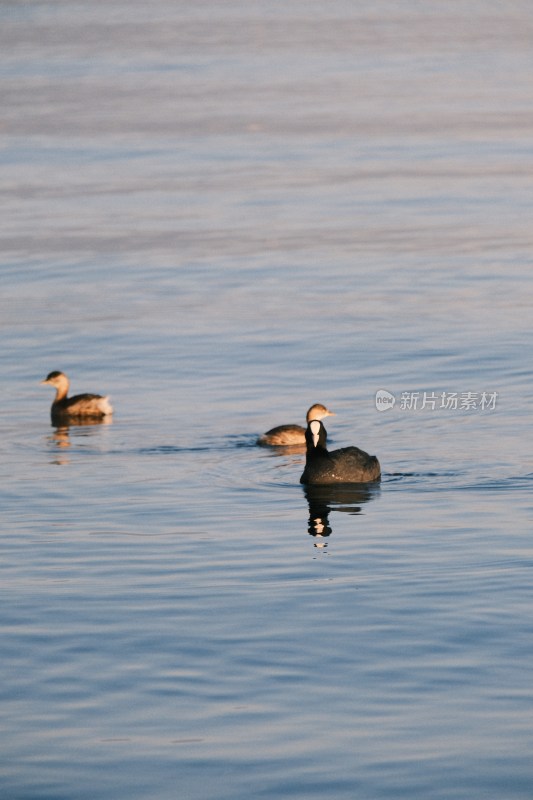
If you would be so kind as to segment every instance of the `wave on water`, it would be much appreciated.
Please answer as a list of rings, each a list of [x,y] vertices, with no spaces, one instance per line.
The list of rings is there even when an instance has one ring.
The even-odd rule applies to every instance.
[[[422,491],[480,491],[508,491],[514,489],[520,489],[529,488],[533,482],[533,473],[522,475],[510,475],[499,477],[493,477],[485,475],[475,475],[472,470],[451,471],[389,472],[383,473],[381,483],[393,490],[414,487]]]
[[[170,454],[196,452],[205,452],[209,451],[213,452],[237,449],[248,448],[255,446],[257,437],[254,433],[249,435],[231,435],[223,437],[199,441],[198,444],[190,445],[170,444],[155,445],[148,447],[142,447],[137,451],[141,454]]]

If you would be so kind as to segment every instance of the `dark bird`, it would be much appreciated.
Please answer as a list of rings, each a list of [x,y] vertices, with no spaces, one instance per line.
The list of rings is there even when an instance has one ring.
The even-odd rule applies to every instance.
[[[326,445],[327,434],[323,424],[320,420],[311,420],[308,424],[306,435],[306,466],[300,479],[301,483],[311,485],[320,485],[346,483],[366,483],[379,480],[381,473],[380,465],[376,456],[370,455],[355,446],[346,447],[328,452]]]

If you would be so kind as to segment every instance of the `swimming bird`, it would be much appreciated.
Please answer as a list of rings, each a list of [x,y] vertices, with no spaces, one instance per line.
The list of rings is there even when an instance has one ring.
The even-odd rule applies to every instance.
[[[353,446],[342,448],[328,452],[326,445],[326,431],[323,424],[320,420],[311,420],[308,424],[306,435],[306,465],[300,480],[302,484],[317,485],[348,483],[365,483],[380,480],[381,470],[378,459]]]
[[[51,407],[51,413],[52,423],[88,419],[101,419],[112,414],[113,410],[108,397],[95,394],[81,394],[68,398],[69,380],[65,374],[59,371],[53,371],[40,383],[53,386],[56,390],[56,395]]]
[[[294,424],[287,424],[275,427],[263,434],[258,440],[257,444],[262,445],[285,446],[306,445],[306,429],[300,425]],[[329,416],[335,415],[335,413],[329,410],[322,404],[313,404],[307,412],[306,420],[308,424],[312,419],[319,420]]]

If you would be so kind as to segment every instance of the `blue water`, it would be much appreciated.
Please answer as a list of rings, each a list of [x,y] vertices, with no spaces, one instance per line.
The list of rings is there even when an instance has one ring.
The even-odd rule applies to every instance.
[[[0,385],[1,796],[15,800],[326,798],[353,800],[531,798],[533,783],[533,580],[531,419],[533,138],[530,85],[533,17],[528,3],[329,2],[106,3],[4,3],[0,8],[0,153],[2,381]],[[379,488],[308,493],[299,483],[305,455],[256,447],[257,435],[278,423],[299,422],[314,401],[337,412],[326,424],[331,447],[355,444],[379,456],[384,472]],[[53,393],[38,383],[54,368],[69,374],[73,391],[108,393],[116,410],[111,424],[53,429],[48,413]],[[396,404],[384,412],[375,408],[378,389],[392,393]]]

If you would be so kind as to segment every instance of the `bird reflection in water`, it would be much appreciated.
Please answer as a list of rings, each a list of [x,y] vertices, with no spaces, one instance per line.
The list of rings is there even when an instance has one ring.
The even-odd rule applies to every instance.
[[[311,485],[304,486],[304,493],[308,502],[309,510],[308,531],[310,535],[316,538],[314,546],[318,548],[325,548],[328,544],[323,540],[331,535],[332,529],[329,520],[329,512],[336,511],[356,515],[360,513],[363,505],[377,496],[380,490],[380,483],[361,484]]]
[[[68,450],[72,445],[70,436],[71,428],[73,428],[77,436],[83,436],[92,435],[92,431],[79,431],[80,428],[93,428],[96,426],[103,426],[112,424],[112,417],[105,417],[100,420],[94,419],[77,420],[75,424],[71,425],[68,424],[56,425],[54,432],[47,437],[48,441],[58,451],[52,463],[63,465],[71,462],[68,456]]]

